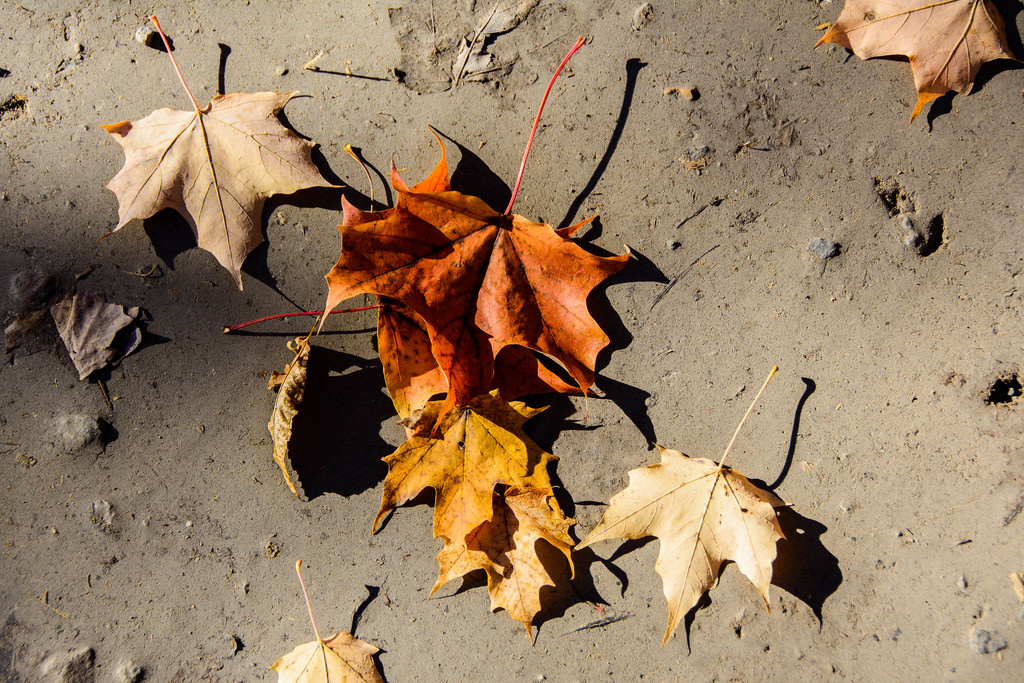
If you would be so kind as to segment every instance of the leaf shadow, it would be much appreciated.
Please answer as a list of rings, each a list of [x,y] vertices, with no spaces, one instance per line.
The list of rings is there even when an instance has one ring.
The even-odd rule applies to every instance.
[[[773,566],[772,584],[786,591],[810,607],[818,620],[820,630],[823,623],[823,604],[841,585],[843,577],[838,560],[822,543],[821,538],[828,530],[825,525],[803,516],[790,507],[776,509],[777,516],[785,538],[777,542],[777,556]]]
[[[197,241],[187,221],[174,209],[167,208],[142,221],[143,229],[151,241],[155,254],[170,271],[175,269],[174,260],[182,253],[198,246]]]
[[[339,435],[339,428],[345,425],[370,425],[379,424],[394,414],[393,406],[382,391],[383,377],[379,361],[370,361],[353,355],[319,346],[311,346],[305,393],[301,408],[293,423],[293,433],[289,448],[291,462],[308,500],[329,493],[350,497],[374,487],[384,479],[388,469],[381,458],[394,449],[373,429],[346,429]]]
[[[586,199],[594,190],[613,156],[623,133],[628,115],[631,108],[639,72],[648,64],[637,58],[631,58],[626,61],[626,83],[624,88],[623,97],[619,112],[606,149],[585,186],[577,195],[571,203],[558,227],[565,227],[570,225]]]
[[[816,389],[816,384],[812,379],[804,377],[800,379],[805,383],[805,390],[798,402],[795,411],[791,433],[791,437],[786,457],[782,468],[775,481],[771,484],[765,487],[768,491],[773,491],[781,485],[788,473],[793,461],[795,453],[800,422],[802,411],[807,400]]]
[[[451,176],[451,186],[462,193],[477,196],[498,212],[506,206],[511,196],[511,188],[477,155],[469,149],[443,132],[437,131],[440,135],[454,144],[458,149],[461,156]]]

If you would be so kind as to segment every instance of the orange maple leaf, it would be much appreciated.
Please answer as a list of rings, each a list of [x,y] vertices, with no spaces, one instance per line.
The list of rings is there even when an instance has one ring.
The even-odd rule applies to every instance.
[[[838,20],[821,38],[814,47],[831,42],[852,50],[861,59],[885,56],[905,56],[909,59],[918,93],[918,100],[911,116],[911,121],[918,116],[926,104],[950,91],[966,94],[970,91],[981,65],[994,59],[1015,59],[1008,48],[1003,19],[990,0],[847,0]]]
[[[594,256],[548,226],[519,216],[498,213],[479,198],[450,190],[447,164],[442,143],[442,160],[426,180],[409,189],[392,164],[392,184],[399,195],[395,208],[377,213],[352,212],[345,219],[370,218],[367,222],[339,225],[342,236],[341,258],[327,276],[329,291],[326,310],[332,310],[343,300],[364,292],[400,300],[420,317],[428,333],[433,356],[448,380],[446,410],[486,391],[493,385],[495,355],[505,346],[518,344],[558,360],[583,391],[593,383],[597,353],[610,341],[588,310],[587,297],[598,284],[625,266],[629,254],[609,258]]]
[[[437,557],[442,570],[430,594],[451,580],[479,569],[486,571],[493,612],[503,608],[514,619],[524,624],[533,643],[532,621],[541,608],[540,592],[543,587],[556,585],[537,549],[537,543],[544,540],[567,558],[571,572],[573,567],[571,552],[573,541],[567,532],[575,521],[563,515],[550,490],[510,487],[503,493],[495,493],[493,518],[472,530],[461,543],[450,541]]]

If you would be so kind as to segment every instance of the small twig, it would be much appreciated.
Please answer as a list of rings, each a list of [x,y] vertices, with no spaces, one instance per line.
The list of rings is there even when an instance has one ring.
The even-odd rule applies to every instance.
[[[113,412],[114,408],[105,385],[102,379],[97,379],[97,384],[100,389],[107,406],[110,411]]]
[[[221,329],[224,334],[228,334],[244,327],[274,319],[298,316],[320,316],[324,311],[312,311],[310,312],[295,312],[278,314],[267,316],[253,320],[229,326],[225,326]],[[328,314],[334,314],[356,312],[378,308],[377,304],[370,306],[333,310]]]
[[[496,1],[487,18],[478,30],[469,44],[465,59],[461,61],[458,72],[453,77],[453,89],[457,87],[470,57],[472,56],[473,50],[477,41],[490,22],[497,9],[500,0]]]
[[[325,55],[325,51],[320,49],[314,57],[301,67],[302,70],[310,70],[317,71],[320,69],[314,65],[319,60]]]
[[[686,223],[700,215],[700,214],[710,206],[710,202],[700,207],[693,213],[686,218],[681,221],[675,228],[677,230],[683,227]]]
[[[601,618],[574,629],[562,635],[567,635],[589,629],[600,628],[619,622],[634,616],[632,613],[622,613],[624,614],[613,615]]]
[[[143,279],[158,278],[163,276],[163,271],[159,264],[153,264],[148,270],[135,272],[128,271],[124,271],[126,274],[142,278]]]
[[[36,596],[36,599],[62,617],[67,620],[71,620],[70,619],[69,615],[53,606],[49,604],[48,599],[48,590],[46,590],[42,597]]]
[[[654,300],[650,309],[652,312],[655,307],[669,292],[678,282],[684,276],[698,263],[720,246],[720,244],[712,247],[702,254],[696,259],[685,269],[677,275],[672,278],[663,290]]]

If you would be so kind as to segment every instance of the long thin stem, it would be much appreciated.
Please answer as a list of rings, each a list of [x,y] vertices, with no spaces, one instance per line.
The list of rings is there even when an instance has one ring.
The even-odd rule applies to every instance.
[[[743,417],[737,427],[732,439],[726,449],[719,464],[719,471],[724,467],[724,463],[737,439],[739,433],[745,422],[753,410],[758,400],[770,381],[779,370],[779,366],[774,366]]]
[[[510,214],[520,188],[526,164],[546,101],[556,79],[569,60],[585,43],[584,37],[580,36],[555,71],[541,101],[525,150],[516,181],[509,203],[503,215]]]
[[[225,326],[221,329],[224,334],[228,334],[244,327],[263,322],[275,319],[297,316],[320,316],[324,311],[311,311],[309,312],[294,312],[278,314],[267,316],[253,320],[229,326]],[[377,305],[345,309],[335,309],[328,314],[335,314],[355,312],[379,308]]]
[[[296,565],[296,570],[302,589],[313,628],[315,634],[318,642],[323,643],[318,631],[312,611],[308,595],[307,589],[301,574],[301,560],[297,560]]]
[[[155,15],[151,15],[149,18],[155,26],[164,44],[173,66],[176,73],[187,94],[197,113],[200,113],[200,108],[191,91],[185,81],[178,65],[174,57],[171,47],[167,38],[161,28]]]

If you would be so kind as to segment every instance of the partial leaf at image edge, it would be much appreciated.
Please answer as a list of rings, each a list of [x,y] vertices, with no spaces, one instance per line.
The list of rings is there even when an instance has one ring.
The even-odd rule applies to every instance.
[[[913,71],[918,98],[910,120],[918,116],[926,104],[950,91],[968,94],[983,63],[998,59],[1017,60],[1009,50],[1003,18],[991,0],[941,0],[937,3],[926,0],[847,0],[838,20],[821,38],[814,47],[831,42],[851,50],[862,59],[889,56],[907,56]]]
[[[276,661],[270,668],[278,673],[278,683],[384,683],[383,679],[372,657],[380,650],[346,632],[340,632],[321,641],[315,641],[301,645]]]

